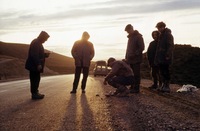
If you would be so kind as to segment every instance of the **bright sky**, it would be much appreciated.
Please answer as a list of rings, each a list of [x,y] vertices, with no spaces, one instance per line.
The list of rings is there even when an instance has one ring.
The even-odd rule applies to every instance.
[[[47,31],[51,36],[44,45],[46,49],[71,57],[71,48],[76,40],[80,39],[83,31],[88,31],[91,37],[89,40],[94,44],[95,50],[95,56],[93,60],[106,60],[111,56],[120,59],[124,59],[127,42],[127,33],[123,30],[127,24],[132,24],[136,30],[138,30],[143,36],[145,43],[145,53],[151,40],[152,42],[151,32],[156,30],[155,26],[158,22],[162,21],[166,23],[167,27],[171,29],[175,40],[175,44],[190,44],[196,47],[200,47],[200,0],[125,0],[0,0],[0,41],[6,42],[21,43],[29,44],[43,30]]]

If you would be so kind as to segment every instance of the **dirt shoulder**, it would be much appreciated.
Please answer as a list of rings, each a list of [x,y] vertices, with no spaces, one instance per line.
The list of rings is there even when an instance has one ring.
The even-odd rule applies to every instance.
[[[121,98],[117,97],[108,97],[107,100],[110,105],[109,107],[112,113],[112,116],[116,126],[120,130],[150,130],[190,130],[195,131],[200,130],[200,90],[195,92],[185,93],[179,93],[175,92],[182,86],[176,85],[170,85],[172,92],[170,93],[157,93],[159,92],[149,90],[147,87],[151,85],[151,81],[147,80],[142,80],[141,86],[141,92],[138,94],[132,94],[128,97]],[[112,90],[112,88],[107,88],[106,91]]]

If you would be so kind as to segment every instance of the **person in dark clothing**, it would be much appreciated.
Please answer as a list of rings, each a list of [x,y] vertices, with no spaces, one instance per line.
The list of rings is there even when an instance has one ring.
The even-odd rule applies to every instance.
[[[121,61],[111,57],[112,58],[109,58],[107,62],[109,67],[113,68],[111,70],[105,78],[104,81],[104,85],[107,85],[107,83],[113,87],[117,89],[116,90],[114,93],[108,94],[109,97],[110,95],[117,96],[122,96],[120,97],[128,96],[129,92],[128,88],[125,86],[132,85],[134,82],[134,76],[131,68],[125,61],[121,60]]]
[[[170,90],[169,84],[170,82],[170,73],[169,69],[171,64],[172,64],[173,59],[174,41],[174,39],[170,29],[166,28],[166,24],[163,22],[158,22],[156,26],[156,27],[160,33],[156,54],[155,59],[155,64],[159,66],[159,68],[161,76],[162,86],[158,88],[158,91],[164,92],[168,92],[169,94]]]
[[[85,91],[87,79],[89,72],[90,63],[93,58],[95,53],[93,45],[90,41],[87,40],[90,38],[90,34],[89,36],[88,32],[83,32],[82,37],[82,39],[75,42],[72,48],[71,53],[75,61],[75,77],[74,79],[72,91],[69,93],[73,94],[73,93],[75,94],[77,89],[80,77],[81,72],[83,71],[83,77],[81,86],[82,92],[83,93],[85,93]]]
[[[45,63],[45,58],[49,56],[49,53],[45,53],[44,50],[44,48],[42,44],[50,37],[48,33],[44,31],[42,31],[37,38],[32,41],[30,45],[28,53],[28,57],[26,61],[25,67],[28,71],[29,69],[30,84],[30,88],[32,96],[32,99],[42,99],[44,98],[44,94],[40,94],[38,88],[39,88],[40,78],[40,73],[43,73],[43,71]]]
[[[158,87],[158,80],[159,82],[159,86],[161,86],[161,79],[159,71],[159,67],[154,63],[156,51],[158,43],[158,39],[160,34],[159,31],[153,31],[152,33],[152,37],[154,40],[152,42],[151,41],[147,50],[147,56],[150,68],[151,68],[151,75],[153,79],[153,83],[154,82],[152,86],[148,87],[151,89],[157,89]]]
[[[126,54],[125,58],[130,65],[133,71],[134,75],[134,83],[130,88],[130,93],[139,93],[140,91],[140,83],[141,79],[140,70],[140,66],[142,62],[143,57],[142,53],[144,49],[144,41],[142,35],[136,30],[134,30],[132,25],[130,24],[128,24],[125,28],[125,30],[128,34],[128,41],[127,45]]]

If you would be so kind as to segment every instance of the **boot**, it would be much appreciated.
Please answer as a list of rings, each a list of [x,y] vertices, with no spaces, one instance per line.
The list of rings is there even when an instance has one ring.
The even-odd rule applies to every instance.
[[[163,88],[164,84],[162,84],[157,88],[158,89],[156,90],[160,92]]]
[[[35,100],[39,99],[43,99],[45,95],[44,94],[36,93],[34,94],[32,94],[32,99]]]
[[[162,89],[161,88],[161,92],[162,92],[165,93],[163,92],[170,93],[170,91],[169,82],[165,82]]]
[[[140,91],[139,86],[135,86],[134,88],[131,84],[130,93],[139,93]]]
[[[76,88],[73,87],[71,92],[69,93],[72,94],[76,94]]]

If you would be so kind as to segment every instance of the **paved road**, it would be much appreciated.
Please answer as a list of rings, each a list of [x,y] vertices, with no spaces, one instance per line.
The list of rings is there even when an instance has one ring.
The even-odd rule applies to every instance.
[[[23,80],[8,82],[0,83],[0,131],[8,130],[13,131],[19,130],[20,131],[38,131],[42,130],[49,131],[56,131],[61,130],[72,131],[76,130],[85,131],[102,131],[115,130],[110,113],[107,107],[110,105],[106,101],[104,94],[104,88],[102,85],[102,77],[94,78],[89,76],[88,80],[86,94],[81,94],[80,85],[77,94],[70,95],[72,94],[68,93],[71,91],[73,79],[73,75],[60,75],[62,76],[42,77],[40,85],[40,92],[45,94],[45,98],[43,100],[39,100],[35,101],[30,99],[29,84],[29,80]]]
[[[147,87],[153,83],[149,80],[142,80],[141,85],[141,92],[138,94],[129,94],[129,97],[110,97],[106,98],[105,93],[114,89],[111,87],[102,85],[103,77],[94,77],[90,76],[88,79],[86,94],[82,94],[79,86],[77,94],[70,95],[74,76],[72,75],[61,75],[63,76],[42,77],[40,88],[40,92],[46,95],[44,99],[35,101],[31,99],[29,90],[29,80],[23,80],[10,82],[0,83],[0,131],[129,131],[170,130],[183,130],[200,131],[200,92],[178,93],[175,91],[181,86],[172,84],[170,86],[172,92],[165,94],[149,90]]]

